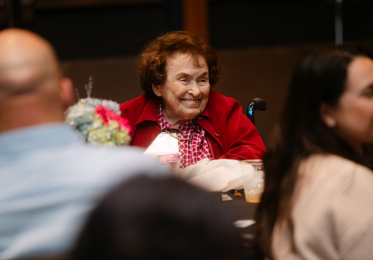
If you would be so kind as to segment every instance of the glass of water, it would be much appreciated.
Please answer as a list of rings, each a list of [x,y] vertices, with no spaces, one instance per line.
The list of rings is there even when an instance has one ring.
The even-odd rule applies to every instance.
[[[250,160],[246,160],[242,162],[251,164],[254,168],[254,173],[251,172],[253,171],[247,171],[247,167],[242,167],[243,179],[245,197],[247,202],[254,203],[259,203],[264,189],[264,176],[263,165],[262,160],[258,159],[254,159]]]

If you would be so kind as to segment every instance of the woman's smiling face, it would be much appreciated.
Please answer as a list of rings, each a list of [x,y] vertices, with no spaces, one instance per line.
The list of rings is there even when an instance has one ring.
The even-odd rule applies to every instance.
[[[326,122],[330,121],[329,126],[334,127],[337,133],[341,136],[356,150],[360,148],[362,144],[371,143],[373,142],[373,62],[370,58],[362,57],[357,57],[348,65],[346,88],[344,92],[341,96],[337,106],[334,108],[329,108],[327,113],[329,118]]]
[[[169,124],[176,126],[180,124],[181,121],[194,118],[203,112],[208,102],[210,90],[208,67],[204,58],[200,56],[194,57],[191,55],[177,52],[167,58],[166,69],[167,78],[163,84],[157,86],[153,85],[153,90],[156,95],[162,98],[162,110]]]

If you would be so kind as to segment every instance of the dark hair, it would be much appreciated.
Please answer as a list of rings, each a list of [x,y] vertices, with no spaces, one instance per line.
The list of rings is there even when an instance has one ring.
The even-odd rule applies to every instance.
[[[142,52],[140,54],[137,71],[140,78],[140,82],[142,90],[147,93],[152,93],[152,84],[157,85],[163,84],[167,77],[166,70],[166,62],[168,57],[177,52],[190,54],[194,57],[194,61],[198,62],[197,56],[201,56],[205,59],[209,72],[209,82],[211,86],[214,86],[218,81],[220,77],[220,71],[218,58],[213,48],[198,37],[186,31],[173,31],[160,36],[146,45]]]
[[[90,216],[78,240],[72,259],[79,260],[118,260],[135,259],[139,260],[162,259],[168,260],[185,259],[218,259],[226,257],[234,257],[242,253],[243,244],[238,231],[233,225],[234,214],[222,208],[217,199],[209,194],[195,187],[175,178],[155,178],[140,176],[125,182],[105,197]]]
[[[354,49],[340,48],[317,51],[304,57],[297,66],[293,75],[281,120],[276,129],[275,141],[263,158],[264,167],[266,175],[265,186],[261,202],[258,208],[256,218],[258,224],[256,237],[253,248],[258,259],[265,257],[273,260],[272,249],[272,233],[277,220],[286,220],[291,228],[291,220],[287,218],[291,207],[291,199],[297,179],[297,170],[301,160],[315,153],[330,153],[338,155],[356,162],[360,162],[360,158],[348,143],[340,137],[321,120],[320,109],[322,102],[333,107],[337,105],[340,97],[345,89],[348,67],[352,60],[359,56],[370,57],[366,53]]]

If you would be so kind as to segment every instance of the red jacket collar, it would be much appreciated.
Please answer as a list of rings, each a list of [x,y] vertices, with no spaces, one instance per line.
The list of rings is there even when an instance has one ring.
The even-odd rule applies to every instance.
[[[144,121],[153,121],[157,122],[157,112],[159,105],[161,102],[161,98],[158,97],[154,95],[150,95],[147,99],[143,111],[136,124],[138,125],[139,124]]]
[[[204,110],[199,116],[206,116],[209,120],[210,117],[208,112],[207,105],[206,108]]]

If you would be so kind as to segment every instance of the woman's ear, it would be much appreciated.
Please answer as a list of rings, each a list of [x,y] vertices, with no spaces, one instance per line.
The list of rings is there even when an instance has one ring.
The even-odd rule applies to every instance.
[[[160,85],[157,85],[157,86],[153,84],[152,83],[152,88],[154,93],[155,93],[156,96],[161,97]]]
[[[328,105],[326,103],[322,103],[320,109],[320,114],[321,118],[326,125],[327,126],[330,128],[335,128],[337,125],[337,121],[333,115],[333,111],[332,113],[333,108],[332,108]]]

